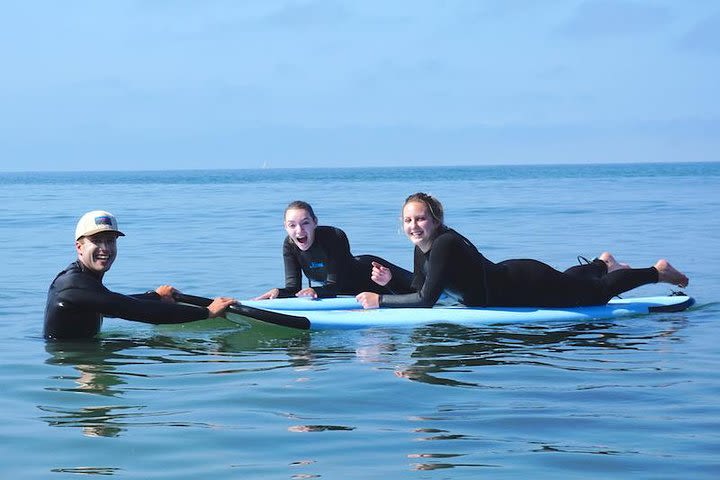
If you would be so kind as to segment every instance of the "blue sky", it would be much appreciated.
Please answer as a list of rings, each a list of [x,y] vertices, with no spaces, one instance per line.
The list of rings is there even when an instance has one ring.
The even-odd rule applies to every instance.
[[[0,152],[3,171],[172,169],[346,166],[387,166],[679,161],[720,161],[720,3],[715,1],[637,0],[394,0],[314,1],[157,0],[151,1],[46,1],[4,2],[0,25]]]

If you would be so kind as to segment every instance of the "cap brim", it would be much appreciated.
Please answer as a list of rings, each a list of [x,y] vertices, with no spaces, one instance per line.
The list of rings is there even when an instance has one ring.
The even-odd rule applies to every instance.
[[[76,240],[78,240],[83,237],[88,237],[96,234],[105,232],[114,233],[118,236],[125,236],[125,234],[118,230],[113,230],[105,228],[106,229],[99,229],[91,230],[76,238]]]

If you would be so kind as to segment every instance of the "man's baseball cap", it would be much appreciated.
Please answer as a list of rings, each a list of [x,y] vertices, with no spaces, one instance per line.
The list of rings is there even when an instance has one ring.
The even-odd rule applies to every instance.
[[[114,232],[119,236],[124,236],[124,234],[118,230],[118,225],[117,220],[114,215],[109,212],[100,210],[96,210],[85,213],[80,219],[77,224],[75,232],[75,239],[78,240],[82,237],[86,236],[90,236],[98,233],[107,231]]]

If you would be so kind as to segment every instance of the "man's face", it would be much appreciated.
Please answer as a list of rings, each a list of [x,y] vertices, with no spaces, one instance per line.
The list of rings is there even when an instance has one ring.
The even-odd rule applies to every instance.
[[[110,269],[117,255],[117,249],[116,242],[118,234],[114,232],[102,232],[91,236],[83,237],[76,241],[76,249],[78,254],[78,258],[85,267],[101,276]]]

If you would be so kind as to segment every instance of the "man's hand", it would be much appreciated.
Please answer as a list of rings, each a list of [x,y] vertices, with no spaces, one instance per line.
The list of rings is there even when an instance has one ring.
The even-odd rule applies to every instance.
[[[210,312],[208,318],[224,317],[226,309],[231,305],[237,302],[237,300],[233,298],[229,297],[218,297],[213,300],[211,304],[207,307]]]
[[[173,287],[169,285],[162,285],[157,287],[155,291],[160,297],[161,301],[173,303],[175,302],[174,295],[179,292]]]

